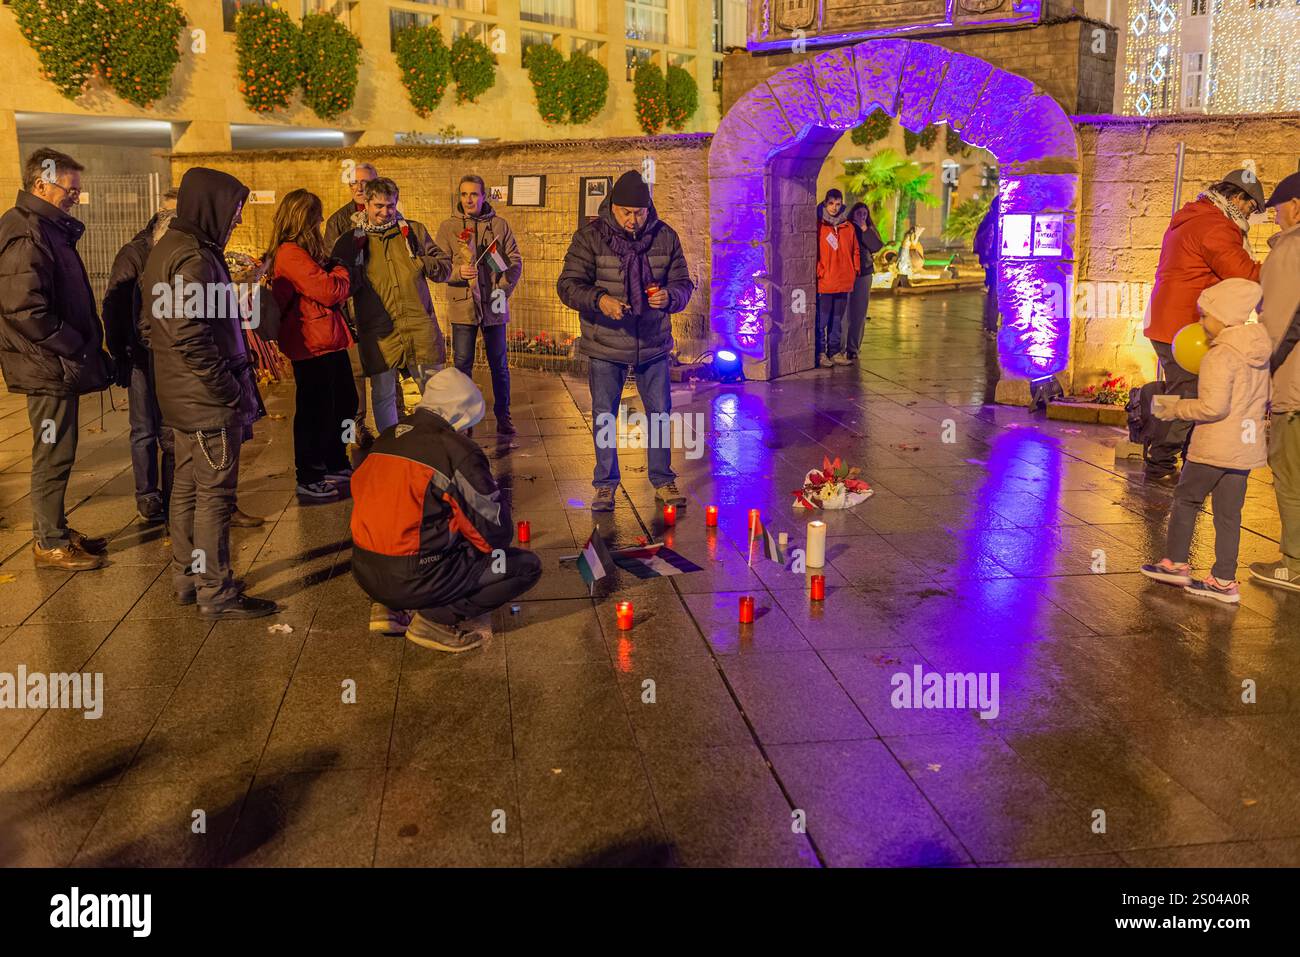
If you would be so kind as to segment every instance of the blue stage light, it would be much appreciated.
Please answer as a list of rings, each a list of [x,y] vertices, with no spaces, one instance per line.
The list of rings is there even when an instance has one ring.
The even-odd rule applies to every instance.
[[[744,380],[743,366],[740,356],[734,351],[726,349],[719,349],[714,352],[713,365],[713,375],[719,382],[735,382]]]

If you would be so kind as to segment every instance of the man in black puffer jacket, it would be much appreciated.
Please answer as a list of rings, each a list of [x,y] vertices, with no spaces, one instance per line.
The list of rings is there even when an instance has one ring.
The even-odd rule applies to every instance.
[[[0,364],[9,392],[26,394],[33,439],[31,490],[35,565],[70,571],[90,570],[102,566],[108,543],[102,539],[88,538],[67,525],[64,496],[77,449],[79,396],[107,388],[111,378],[111,361],[103,349],[103,333],[85,268],[75,246],[85,227],[69,213],[79,198],[82,166],[64,153],[42,148],[31,155],[24,166],[24,185],[13,207],[0,218]]]
[[[197,166],[186,171],[181,182],[175,219],[150,252],[139,282],[145,301],[140,330],[150,356],[152,376],[164,427],[174,430],[175,474],[169,519],[173,545],[172,574],[177,601],[183,604],[198,602],[201,617],[214,620],[262,617],[277,611],[276,603],[244,595],[230,572],[229,530],[235,499],[243,427],[256,415],[258,401],[250,357],[246,353],[237,299],[224,259],[224,248],[240,216],[249,189],[231,175]]]
[[[669,358],[673,345],[671,314],[685,309],[694,290],[680,241],[674,230],[658,218],[648,186],[637,171],[628,171],[617,180],[609,198],[602,203],[597,219],[580,227],[571,241],[556,288],[562,303],[579,312],[581,331],[579,350],[588,358],[597,463],[592,480],[596,491],[592,511],[612,511],[619,478],[617,441],[609,441],[629,366],[633,371],[646,416],[671,413]],[[679,492],[671,465],[671,449],[655,441],[647,451],[649,475],[658,503],[684,506],[687,498]],[[663,430],[651,428],[655,436]]]

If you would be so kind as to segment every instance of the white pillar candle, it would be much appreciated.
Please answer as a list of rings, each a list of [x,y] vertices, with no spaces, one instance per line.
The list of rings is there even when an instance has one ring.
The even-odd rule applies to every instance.
[[[822,568],[825,562],[826,532],[826,525],[820,521],[811,521],[807,527],[807,540],[805,554],[805,563],[807,567]]]
[[[778,533],[778,546],[783,549],[788,545],[788,535],[785,531]]]

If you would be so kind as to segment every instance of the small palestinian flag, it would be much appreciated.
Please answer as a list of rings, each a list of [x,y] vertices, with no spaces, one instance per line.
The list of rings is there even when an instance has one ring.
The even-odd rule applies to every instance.
[[[662,545],[655,545],[650,547],[620,550],[614,554],[614,561],[617,566],[638,578],[644,579],[676,575],[704,570],[683,556]]]
[[[763,546],[765,557],[772,561],[784,566],[785,562],[785,558],[776,539],[771,533],[765,525],[762,526]]]
[[[614,562],[598,531],[594,528],[577,559],[579,571],[584,582],[591,586],[598,580],[608,575],[614,566]]]
[[[486,249],[482,257],[490,268],[495,273],[504,273],[509,268],[509,264],[500,252],[497,241],[493,240],[491,244]]]

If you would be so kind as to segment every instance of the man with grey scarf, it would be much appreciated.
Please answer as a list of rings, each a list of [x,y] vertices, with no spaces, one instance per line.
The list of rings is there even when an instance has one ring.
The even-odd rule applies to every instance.
[[[1144,331],[1157,355],[1166,393],[1189,399],[1197,395],[1197,377],[1174,362],[1172,341],[1183,328],[1199,321],[1197,302],[1202,292],[1224,280],[1237,277],[1259,282],[1261,265],[1253,259],[1245,239],[1251,216],[1264,212],[1264,190],[1251,169],[1235,169],[1175,213],[1164,236]],[[1182,420],[1152,423],[1152,437],[1145,447],[1146,477],[1155,481],[1174,476],[1179,453],[1184,450],[1192,425]]]

